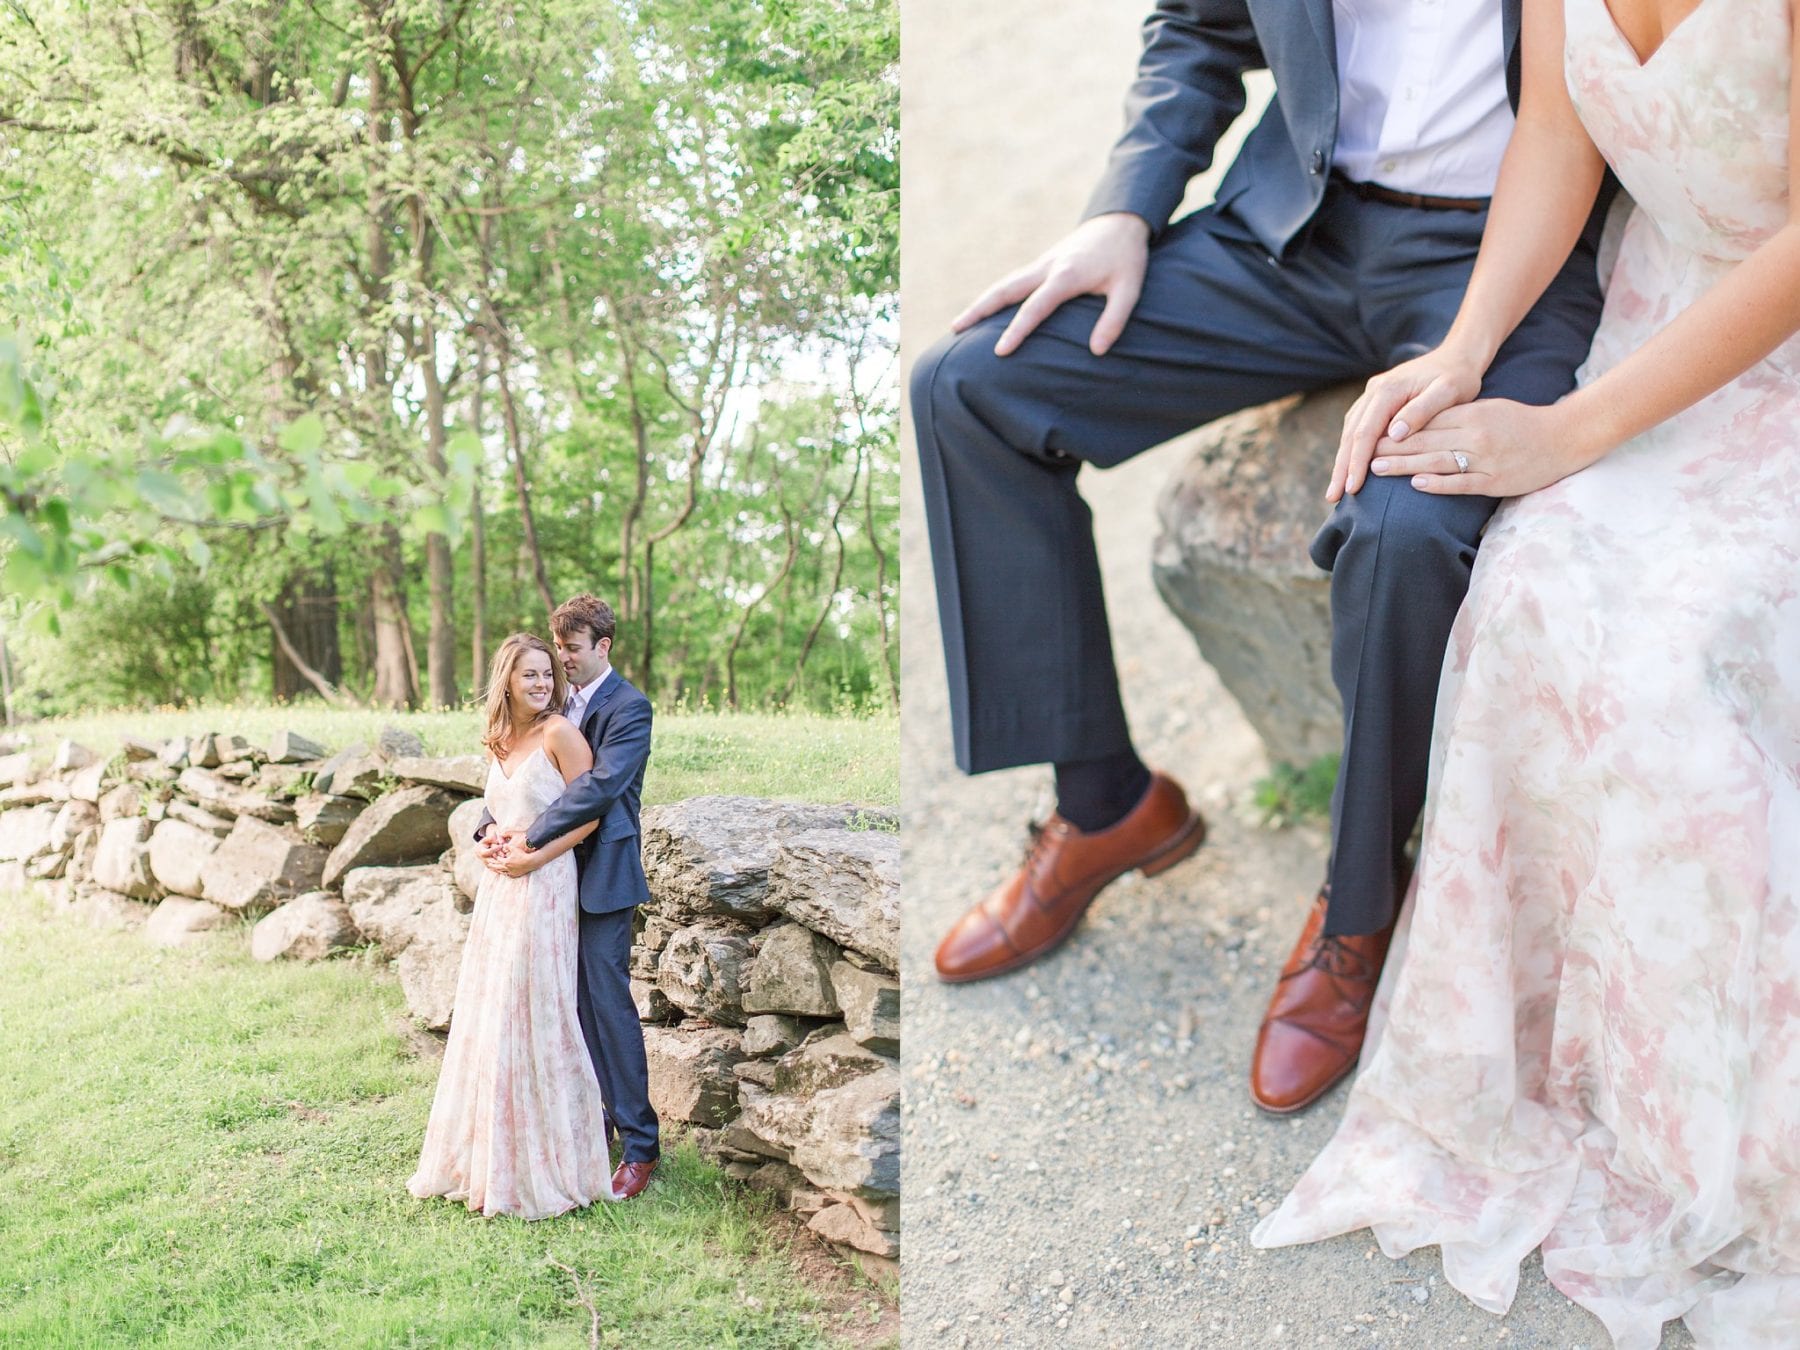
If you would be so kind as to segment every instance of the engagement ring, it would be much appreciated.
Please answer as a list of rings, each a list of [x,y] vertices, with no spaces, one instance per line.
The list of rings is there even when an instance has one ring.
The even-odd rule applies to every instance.
[[[1468,472],[1469,464],[1467,455],[1463,452],[1459,451],[1452,451],[1452,456],[1456,464],[1457,471],[1459,474]]]

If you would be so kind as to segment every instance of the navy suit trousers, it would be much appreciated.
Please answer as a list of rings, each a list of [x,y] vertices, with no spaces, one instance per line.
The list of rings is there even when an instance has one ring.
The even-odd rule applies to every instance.
[[[992,354],[1010,309],[936,344],[913,369],[911,399],[942,624],[957,764],[972,773],[1025,764],[1093,759],[1129,748],[1089,514],[1075,481],[1082,464],[1104,469],[1222,415],[1291,394],[1367,377],[1436,346],[1456,314],[1478,249],[1486,213],[1425,209],[1364,200],[1334,182],[1304,241],[1277,260],[1221,205],[1179,220],[1154,242],[1141,299],[1115,348],[1097,359],[1086,348],[1101,302],[1090,296],[1064,305],[1010,357]],[[1328,932],[1373,932],[1392,918],[1399,861],[1423,805],[1435,693],[1449,633],[1494,499],[1420,494],[1406,480],[1373,479],[1330,512],[1311,547],[1314,561],[1332,574],[1333,672],[1346,711],[1343,761],[1333,805]],[[1488,374],[1483,395],[1546,405],[1569,391],[1600,315],[1593,251],[1584,242],[1501,351]]]

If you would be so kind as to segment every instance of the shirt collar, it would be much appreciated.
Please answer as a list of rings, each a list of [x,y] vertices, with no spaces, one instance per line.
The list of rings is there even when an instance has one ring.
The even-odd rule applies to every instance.
[[[572,697],[577,701],[583,710],[589,705],[593,696],[606,682],[613,672],[610,663],[603,664],[601,672],[595,679],[575,692]]]

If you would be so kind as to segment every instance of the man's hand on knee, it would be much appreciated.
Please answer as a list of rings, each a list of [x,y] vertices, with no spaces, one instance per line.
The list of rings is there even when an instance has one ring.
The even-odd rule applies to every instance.
[[[1040,323],[1065,302],[1080,295],[1100,295],[1106,304],[1091,333],[1089,347],[1094,356],[1104,355],[1118,338],[1139,298],[1147,265],[1149,226],[1139,215],[1120,212],[1091,217],[1026,266],[1000,279],[951,322],[957,333],[1011,304],[1020,306],[995,346],[997,356],[1011,354]]]

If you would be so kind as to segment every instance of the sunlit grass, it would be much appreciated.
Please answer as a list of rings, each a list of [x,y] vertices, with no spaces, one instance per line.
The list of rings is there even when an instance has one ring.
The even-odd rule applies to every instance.
[[[772,1246],[759,1202],[682,1146],[670,1151],[656,1183],[639,1199],[538,1223],[481,1219],[446,1201],[417,1201],[406,1192],[431,1102],[438,1064],[408,1055],[398,987],[364,960],[258,966],[245,953],[242,931],[228,930],[189,950],[154,951],[133,934],[96,931],[51,917],[30,897],[0,896],[0,1292],[0,1345],[64,1347],[586,1346],[590,1322],[558,1260],[583,1276],[601,1314],[602,1344],[641,1347],[803,1347],[826,1344],[812,1298]]]
[[[666,802],[706,793],[730,793],[825,802],[847,801],[897,807],[899,800],[898,717],[893,714],[835,717],[802,713],[780,714],[670,713],[658,714],[645,790],[646,802]],[[311,703],[297,706],[211,705],[179,710],[101,712],[37,722],[24,729],[35,751],[47,754],[59,739],[69,737],[103,754],[113,751],[124,733],[151,740],[217,731],[236,733],[263,744],[278,730],[293,730],[335,751],[358,741],[370,742],[384,725],[396,725],[415,733],[431,755],[479,753],[480,719],[473,711],[396,713],[365,710],[337,711]]]

